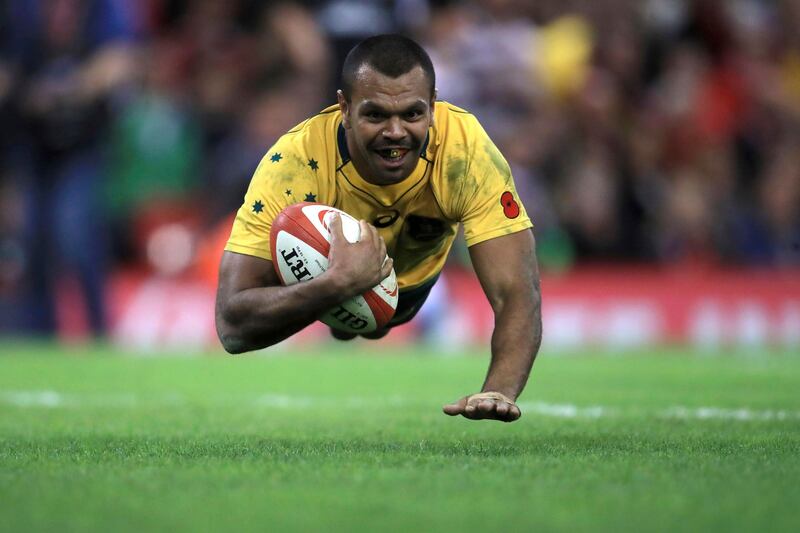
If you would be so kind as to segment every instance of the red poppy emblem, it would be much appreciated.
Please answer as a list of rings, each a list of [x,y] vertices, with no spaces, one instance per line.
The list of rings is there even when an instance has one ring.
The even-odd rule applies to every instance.
[[[505,216],[510,219],[516,218],[520,212],[519,204],[515,200],[512,193],[510,191],[506,191],[501,195],[500,200]]]

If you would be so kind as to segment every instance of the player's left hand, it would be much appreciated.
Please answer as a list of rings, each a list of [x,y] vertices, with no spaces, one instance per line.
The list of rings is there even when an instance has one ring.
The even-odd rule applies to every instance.
[[[483,392],[467,396],[453,403],[443,406],[444,413],[453,416],[460,415],[473,420],[490,419],[508,422],[512,422],[520,418],[521,412],[519,408],[512,399],[499,392]]]

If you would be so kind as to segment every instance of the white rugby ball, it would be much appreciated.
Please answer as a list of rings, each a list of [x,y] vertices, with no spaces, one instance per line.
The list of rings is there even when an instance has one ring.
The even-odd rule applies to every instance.
[[[317,203],[302,202],[285,208],[273,221],[270,233],[270,240],[273,264],[283,284],[287,286],[314,279],[327,271],[331,237],[329,227],[330,216],[334,213],[340,214],[344,237],[352,244],[360,239],[360,227],[357,220],[339,209]],[[398,300],[398,285],[393,268],[391,274],[370,290],[343,302],[323,315],[320,320],[334,329],[351,333],[368,333],[384,327],[394,315]]]

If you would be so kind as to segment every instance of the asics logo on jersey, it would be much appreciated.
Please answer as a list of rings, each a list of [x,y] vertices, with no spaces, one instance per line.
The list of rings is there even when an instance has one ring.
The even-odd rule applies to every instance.
[[[395,210],[390,211],[392,212],[380,214],[373,219],[372,223],[376,228],[385,228],[391,226],[398,219],[399,215],[399,211]]]

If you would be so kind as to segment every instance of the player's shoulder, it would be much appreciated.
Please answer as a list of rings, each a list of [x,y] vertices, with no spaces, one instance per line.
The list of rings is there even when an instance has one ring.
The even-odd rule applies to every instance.
[[[284,134],[271,146],[265,154],[257,170],[257,174],[265,172],[283,174],[290,172],[303,174],[310,170],[313,175],[326,174],[331,168],[335,168],[336,151],[336,129],[341,119],[338,105],[333,105],[299,123]]]
[[[306,119],[288,131],[286,135],[295,135],[303,133],[315,132],[323,130],[338,120],[340,113],[340,108],[338,104],[334,104],[325,108],[319,112]]]
[[[477,139],[483,137],[485,133],[478,120],[470,111],[445,101],[436,101],[434,109],[434,127],[436,135],[435,144],[444,149],[454,146],[462,146],[471,144]]]
[[[466,116],[473,116],[471,112],[465,109],[443,100],[437,100],[435,103],[435,113],[437,117],[452,116],[457,118],[459,117],[463,118]]]
[[[444,128],[451,125],[459,125],[475,123],[477,120],[471,112],[446,101],[440,100],[435,102],[434,111],[434,123],[440,125]]]
[[[480,196],[475,193],[483,188],[491,189],[495,186],[503,187],[511,178],[509,166],[475,116],[466,110],[446,102],[437,102],[435,112],[435,124],[438,129],[436,136],[433,172],[431,176],[431,187],[445,213],[452,218],[460,220],[461,216],[470,209],[471,202]]]
[[[322,110],[318,113],[304,120],[289,130],[279,141],[286,144],[307,145],[310,143],[323,143],[331,136],[330,134],[334,129],[339,120],[341,115],[339,106],[335,104]]]

